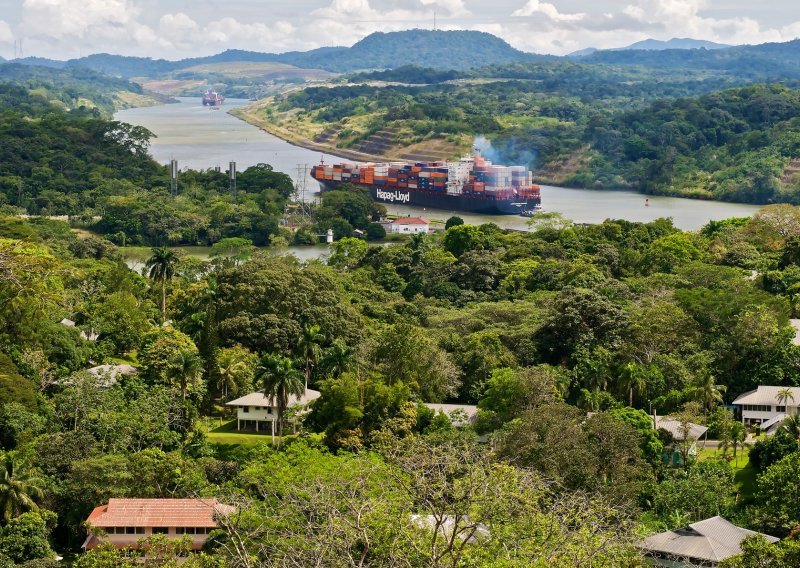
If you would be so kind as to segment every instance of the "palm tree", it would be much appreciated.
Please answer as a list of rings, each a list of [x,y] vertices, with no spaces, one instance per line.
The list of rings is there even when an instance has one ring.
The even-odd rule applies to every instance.
[[[785,387],[780,389],[779,388],[776,398],[779,403],[782,403],[783,406],[788,407],[787,403],[790,399],[793,402],[795,402],[794,396],[791,387]]]
[[[629,406],[633,407],[634,392],[636,391],[640,394],[645,391],[647,384],[647,375],[641,367],[635,363],[631,362],[626,365],[623,370],[622,380],[628,391]]]
[[[733,449],[733,456],[736,460],[736,464],[738,468],[737,448],[744,451],[746,444],[747,434],[743,425],[739,422],[735,422],[733,425],[731,435],[731,442]]]
[[[297,345],[297,350],[304,363],[305,386],[306,390],[309,386],[309,382],[312,370],[319,360],[322,352],[321,343],[325,341],[325,336],[320,332],[320,325],[311,325],[305,324]]]
[[[293,395],[300,398],[305,392],[303,375],[295,366],[291,359],[275,355],[265,355],[260,361],[256,370],[256,380],[262,382],[265,396],[277,407],[278,415],[278,443],[280,447],[280,436],[282,436],[283,417],[289,402],[289,397]]]
[[[800,447],[800,415],[796,414],[786,415],[786,418],[782,421],[781,428],[787,432],[790,437],[794,440],[798,447]]]
[[[325,351],[320,364],[325,373],[337,378],[343,373],[353,369],[356,365],[355,350],[339,340],[335,340],[329,349]]]
[[[194,351],[189,349],[181,349],[171,358],[168,373],[171,378],[177,380],[181,389],[182,398],[185,400],[187,394],[188,386],[196,384],[203,372],[201,357]]]
[[[727,391],[727,386],[716,384],[715,379],[712,374],[705,374],[698,377],[694,384],[690,389],[691,398],[702,404],[706,412],[712,410],[715,404],[723,402],[723,394]]]
[[[6,455],[0,467],[0,514],[6,522],[26,511],[39,510],[36,502],[44,497],[44,492],[40,487],[42,480],[31,476],[19,475],[14,466],[13,457]]]
[[[175,267],[179,259],[177,254],[165,246],[152,248],[152,255],[145,263],[150,278],[161,282],[162,304],[162,322],[166,320],[166,283],[173,278],[175,271]]]
[[[239,388],[239,381],[241,376],[247,369],[247,365],[243,360],[230,359],[226,362],[220,363],[217,368],[216,379],[216,388],[220,393],[224,402],[227,397],[229,390],[236,394]]]

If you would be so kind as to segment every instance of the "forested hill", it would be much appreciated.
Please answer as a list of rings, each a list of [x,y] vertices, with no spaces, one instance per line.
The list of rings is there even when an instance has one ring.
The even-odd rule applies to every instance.
[[[534,60],[542,57],[520,51],[512,47],[502,39],[487,33],[472,31],[432,31],[419,29],[400,32],[383,33],[379,32],[371,34],[355,44],[345,52],[340,52],[319,62],[316,66],[335,71],[349,71],[357,69],[391,68],[409,64],[440,69],[466,69],[492,64]]]
[[[777,85],[756,85],[750,87],[727,90],[694,98],[657,102],[645,108],[617,115],[604,125],[596,124],[586,132],[596,156],[588,162],[587,170],[567,181],[578,185],[611,186],[628,185],[649,193],[674,194],[734,201],[765,203],[776,201],[800,202],[800,180],[786,167],[800,156],[800,92]]]
[[[324,47],[305,52],[265,53],[237,50],[229,50],[219,54],[176,61],[106,54],[97,54],[67,61],[59,61],[31,58],[20,60],[21,63],[59,68],[82,67],[120,77],[153,77],[180,69],[205,64],[235,61],[242,62],[279,62],[305,68],[315,68],[338,72],[399,67],[410,64],[441,69],[467,69],[486,65],[553,58],[519,51],[500,38],[487,33],[474,31],[437,31],[416,29],[389,33],[373,33],[350,47]]]
[[[53,104],[66,108],[77,108],[81,106],[98,108],[104,116],[110,117],[116,108],[127,106],[134,99],[141,99],[144,93],[141,86],[128,80],[112,77],[90,69],[81,67],[74,67],[62,69],[13,63],[0,63],[0,82],[16,84],[33,91]]]
[[[800,39],[782,43],[770,43],[758,45],[738,46],[725,49],[703,50],[670,49],[658,51],[638,49],[599,51],[580,59],[585,63],[621,65],[637,65],[652,68],[667,68],[689,70],[721,71],[735,75],[743,82],[755,82],[780,81],[800,78]]]

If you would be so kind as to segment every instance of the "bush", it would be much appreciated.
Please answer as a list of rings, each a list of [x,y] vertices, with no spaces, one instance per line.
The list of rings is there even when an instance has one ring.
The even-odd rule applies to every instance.
[[[381,224],[377,223],[372,223],[367,226],[366,233],[366,239],[369,241],[373,241],[380,240],[386,237],[386,230]]]
[[[461,217],[457,216],[452,216],[446,221],[445,228],[445,229],[449,229],[452,227],[465,224],[464,223],[464,221]]]

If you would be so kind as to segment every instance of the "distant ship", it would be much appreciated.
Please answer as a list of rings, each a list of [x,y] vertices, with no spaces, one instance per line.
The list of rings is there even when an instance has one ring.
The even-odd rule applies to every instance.
[[[208,89],[204,94],[202,98],[202,104],[205,106],[215,106],[220,105],[224,102],[225,98],[221,95],[215,91]]]
[[[459,161],[417,163],[395,162],[380,164],[346,164],[327,165],[323,163],[312,168],[311,176],[318,181],[323,191],[335,189],[341,183],[349,183],[370,189],[373,200],[381,202],[489,214],[513,214],[530,215],[541,210],[540,187],[532,183],[532,174],[525,166],[505,166],[493,164],[479,155],[462,157]]]

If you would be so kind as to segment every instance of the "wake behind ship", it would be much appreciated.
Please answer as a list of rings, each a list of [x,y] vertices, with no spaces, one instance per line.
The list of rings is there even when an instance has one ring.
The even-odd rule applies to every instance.
[[[477,155],[462,158],[458,161],[419,163],[412,164],[403,162],[356,164],[342,163],[334,165],[319,164],[313,167],[311,174],[320,184],[323,191],[333,189],[343,183],[367,187],[375,201],[485,214],[529,214],[541,208],[540,187],[532,183],[532,172],[523,166],[497,166]]]

